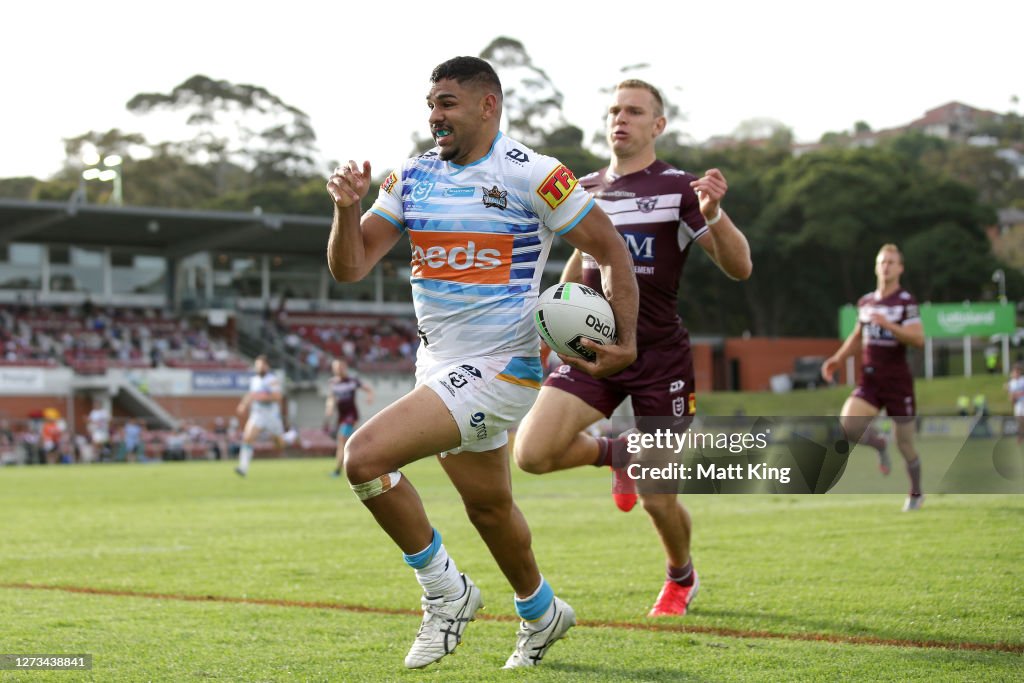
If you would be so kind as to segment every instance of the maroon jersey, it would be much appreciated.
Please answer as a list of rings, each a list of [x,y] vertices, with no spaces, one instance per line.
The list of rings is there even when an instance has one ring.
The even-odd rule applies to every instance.
[[[347,416],[358,420],[358,412],[356,404],[356,391],[363,385],[358,378],[347,376],[343,378],[331,377],[329,388],[335,401],[339,420],[344,421]]]
[[[697,177],[679,170],[661,161],[656,161],[643,170],[622,176],[613,176],[607,168],[585,176],[580,182],[595,198],[625,240],[633,261],[639,292],[639,306],[637,326],[637,345],[641,348],[677,342],[683,330],[677,311],[680,276],[689,251],[695,239],[707,231],[706,222],[700,211],[697,195],[690,185]],[[602,292],[598,263],[590,255],[582,254],[583,283]]]
[[[899,325],[920,322],[917,302],[911,294],[902,288],[885,297],[881,297],[875,292],[871,292],[858,299],[858,319],[862,327],[862,363],[866,371],[876,376],[907,376],[911,374],[906,359],[906,347],[896,339],[892,333],[878,325],[871,323],[871,316],[876,313],[882,314],[890,321]]]

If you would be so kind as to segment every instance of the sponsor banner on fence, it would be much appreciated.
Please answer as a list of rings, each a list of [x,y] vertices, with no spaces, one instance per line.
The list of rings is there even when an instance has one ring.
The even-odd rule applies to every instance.
[[[236,393],[248,391],[252,373],[244,371],[192,371],[192,389],[197,392]]]
[[[44,388],[44,370],[39,368],[11,367],[0,367],[0,393],[7,394],[17,394],[27,392],[41,392]]]
[[[1014,308],[1012,304],[967,302],[956,304],[922,304],[919,309],[922,324],[926,336],[935,338],[986,337],[997,334],[1012,334],[1016,329]],[[857,319],[857,309],[849,304],[840,309],[840,336],[845,338],[853,329]]]

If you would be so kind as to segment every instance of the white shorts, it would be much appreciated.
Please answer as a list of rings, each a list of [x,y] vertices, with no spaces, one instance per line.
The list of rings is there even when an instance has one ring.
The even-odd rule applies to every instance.
[[[446,452],[452,454],[462,451],[479,452],[495,449],[508,443],[507,429],[514,427],[525,415],[536,399],[541,384],[542,374],[539,358],[504,356],[468,357],[457,360],[438,360],[421,344],[417,354],[416,386],[425,386],[433,390],[443,401],[459,427],[461,438],[461,446]]]
[[[246,425],[247,430],[252,427],[261,432],[277,437],[283,436],[284,431],[282,419],[279,413],[259,410],[252,410]]]
[[[1014,417],[1024,417],[1024,401],[1019,401],[1014,403]]]

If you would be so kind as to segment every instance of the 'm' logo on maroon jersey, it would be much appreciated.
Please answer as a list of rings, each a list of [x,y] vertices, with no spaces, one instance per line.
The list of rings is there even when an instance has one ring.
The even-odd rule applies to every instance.
[[[639,210],[643,213],[649,213],[653,211],[656,206],[658,199],[657,195],[653,197],[641,197],[636,199],[636,203]]]
[[[655,238],[653,234],[642,232],[636,232],[619,230],[625,240],[629,251],[635,262],[653,262],[655,257],[654,252],[654,248]]]

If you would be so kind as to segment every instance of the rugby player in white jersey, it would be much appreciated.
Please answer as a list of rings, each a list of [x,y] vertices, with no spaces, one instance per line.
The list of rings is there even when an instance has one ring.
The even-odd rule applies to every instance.
[[[243,431],[243,441],[239,453],[239,465],[234,469],[236,473],[243,477],[247,476],[254,451],[253,445],[262,436],[266,435],[272,437],[279,449],[284,447],[284,430],[281,409],[282,390],[279,378],[270,369],[268,359],[262,355],[255,358],[254,367],[256,373],[250,380],[249,390],[237,407],[237,412],[242,418],[248,410],[249,416]]]
[[[402,164],[384,179],[372,209],[360,217],[359,200],[368,193],[371,165],[352,161],[334,171],[327,186],[336,208],[326,256],[333,276],[341,282],[363,279],[398,240],[407,235],[412,245],[412,286],[421,342],[417,357],[416,387],[358,428],[346,444],[345,467],[351,487],[403,553],[423,589],[423,622],[404,663],[411,668],[424,667],[453,651],[482,601],[479,589],[455,565],[428,519],[415,487],[399,471],[402,466],[434,454],[459,493],[468,515],[515,592],[515,608],[522,620],[506,668],[534,666],[576,621],[572,608],[557,597],[541,575],[532,552],[530,531],[511,494],[507,430],[523,417],[537,395],[542,377],[537,334],[531,322],[543,268],[555,233],[595,257],[604,274],[605,293],[617,318],[618,344],[601,347],[594,362],[578,361],[578,367],[599,376],[617,372],[635,359],[636,284],[626,247],[609,220],[566,167],[499,132],[503,91],[490,64],[475,57],[455,57],[433,69],[427,103],[435,148]]]

